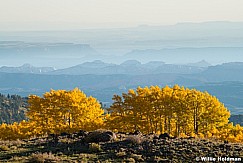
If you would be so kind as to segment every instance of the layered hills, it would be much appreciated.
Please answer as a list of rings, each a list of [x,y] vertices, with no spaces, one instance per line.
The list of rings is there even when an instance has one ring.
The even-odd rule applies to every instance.
[[[145,63],[141,63],[135,60],[129,60],[119,64],[106,63],[99,60],[91,62],[86,62],[69,68],[56,70],[50,67],[36,67],[29,65],[25,65],[18,67],[0,67],[0,92],[6,94],[18,94],[23,96],[27,96],[30,94],[36,94],[40,95],[52,89],[71,89],[78,87],[83,90],[86,94],[94,96],[104,103],[111,103],[111,101],[113,94],[120,94],[128,89],[137,87],[138,86],[144,86],[157,85],[161,86],[178,84],[186,87],[198,89],[202,91],[207,91],[216,96],[235,114],[242,113],[243,102],[243,78],[241,74],[243,70],[243,63],[239,62],[226,63],[219,65],[210,66],[207,62],[203,61],[183,65],[167,64],[166,63],[157,61]]]

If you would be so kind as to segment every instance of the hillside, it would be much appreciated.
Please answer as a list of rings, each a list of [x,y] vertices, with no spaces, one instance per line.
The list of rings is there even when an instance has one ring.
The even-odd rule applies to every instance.
[[[46,92],[43,97],[33,96],[29,96],[30,111],[26,114],[31,118],[27,122],[25,121],[11,125],[2,124],[0,132],[1,139],[0,144],[0,161],[5,162],[76,162],[78,161],[91,162],[180,162],[211,161],[242,161],[243,152],[242,137],[242,126],[236,125],[228,124],[229,112],[215,97],[205,92],[201,92],[193,89],[187,89],[176,85],[170,89],[168,86],[162,89],[157,86],[152,86],[148,88],[139,88],[136,90],[137,94],[132,90],[127,93],[124,93],[122,97],[117,96],[114,98],[115,104],[108,110],[111,114],[104,119],[102,110],[97,100],[91,97],[87,97],[82,91],[77,88],[70,91],[61,90]],[[172,125],[165,120],[170,118],[178,125]],[[195,103],[196,105],[198,118],[194,120],[195,114]],[[105,127],[111,130],[99,129]],[[202,122],[209,124],[205,127]],[[7,99],[15,97],[9,95]],[[169,106],[174,106],[173,111]],[[133,112],[139,112],[139,116]],[[73,121],[69,122],[72,116]],[[164,112],[164,108],[169,110]],[[171,114],[178,115],[172,117]],[[240,117],[236,117],[238,121]],[[61,121],[63,125],[59,125]]]
[[[59,135],[56,141],[49,137],[35,138],[35,139],[20,141],[0,141],[0,161],[16,162],[20,163],[25,162],[56,162],[75,162],[79,161],[88,162],[167,162],[184,162],[193,163],[197,161],[203,162],[205,159],[208,163],[214,159],[221,162],[224,159],[237,159],[240,163],[243,156],[243,145],[217,141],[216,140],[193,138],[170,138],[155,134],[145,135],[134,133],[116,133],[112,139],[108,142],[96,141],[98,135],[93,136],[93,141],[89,141],[91,137],[92,133],[81,131],[80,133],[63,135]]]

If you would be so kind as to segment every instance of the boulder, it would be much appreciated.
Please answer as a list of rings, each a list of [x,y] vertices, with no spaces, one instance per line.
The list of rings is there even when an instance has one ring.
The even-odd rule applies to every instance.
[[[133,134],[134,135],[138,135],[142,134],[140,130],[136,130]]]
[[[84,137],[88,135],[88,132],[83,130],[81,130],[77,133],[77,137],[78,136]]]
[[[160,134],[159,139],[170,139],[171,138],[169,134],[167,133],[162,133],[164,134]]]
[[[84,139],[85,142],[89,143],[93,143],[106,142],[111,141],[116,139],[116,134],[111,131],[107,130],[95,130],[97,131],[90,132]]]

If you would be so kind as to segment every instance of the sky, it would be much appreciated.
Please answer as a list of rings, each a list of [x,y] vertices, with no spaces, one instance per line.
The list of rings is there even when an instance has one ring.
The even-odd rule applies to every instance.
[[[108,27],[128,27],[142,25],[168,25],[185,22],[195,22],[218,21],[243,21],[243,13],[242,8],[243,4],[243,0],[0,0],[0,30],[23,30],[68,29]]]

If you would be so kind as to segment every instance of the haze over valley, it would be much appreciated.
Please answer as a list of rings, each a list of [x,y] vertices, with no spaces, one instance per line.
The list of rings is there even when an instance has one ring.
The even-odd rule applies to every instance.
[[[66,68],[89,61],[100,60],[106,62],[119,64],[127,60],[134,59],[144,63],[151,61],[161,61],[170,64],[183,64],[205,60],[211,64],[218,64],[228,62],[239,62],[243,61],[241,54],[243,50],[243,23],[239,22],[207,22],[203,23],[185,23],[163,26],[142,26],[126,28],[85,29],[70,31],[66,30],[62,31],[0,31],[0,57],[1,55],[0,65],[11,66],[19,66],[27,63],[31,63],[36,66],[44,66],[60,68]]]
[[[183,162],[204,162],[217,161],[242,162],[243,156],[243,24],[242,0],[106,0],[53,0],[49,1],[37,0],[2,0],[0,7],[0,162]]]
[[[58,31],[0,31],[0,92],[7,94],[18,94],[24,96],[31,94],[36,94],[40,95],[52,89],[71,89],[78,87],[86,93],[95,97],[102,102],[109,106],[112,102],[112,98],[113,94],[120,94],[131,88],[135,89],[139,86],[144,86],[157,85],[161,86],[178,84],[186,87],[195,88],[203,91],[207,91],[216,96],[235,114],[243,113],[242,109],[243,107],[243,77],[241,73],[243,70],[243,22],[230,22],[223,21],[219,22],[189,23],[179,23],[174,25],[158,26],[142,25],[142,26],[122,28],[102,28]]]
[[[143,64],[135,60],[128,60],[120,64],[111,64],[97,60],[92,62],[88,62],[67,68],[63,69],[55,69],[52,67],[35,67],[29,64],[25,64],[19,67],[8,67],[6,66],[0,67],[0,92],[7,94],[17,94],[23,96],[27,96],[30,94],[34,94],[41,95],[51,89],[66,89],[68,90],[77,87],[84,91],[88,95],[92,95],[108,106],[112,103],[112,98],[113,94],[120,94],[127,91],[130,89],[135,89],[139,86],[144,87],[144,86],[157,85],[161,86],[178,84],[186,87],[193,88],[203,91],[207,91],[216,96],[231,110],[233,114],[242,114],[243,102],[243,76],[241,75],[243,70],[243,62],[232,62],[213,66],[204,61],[182,65],[166,64],[163,62],[156,61]]]

